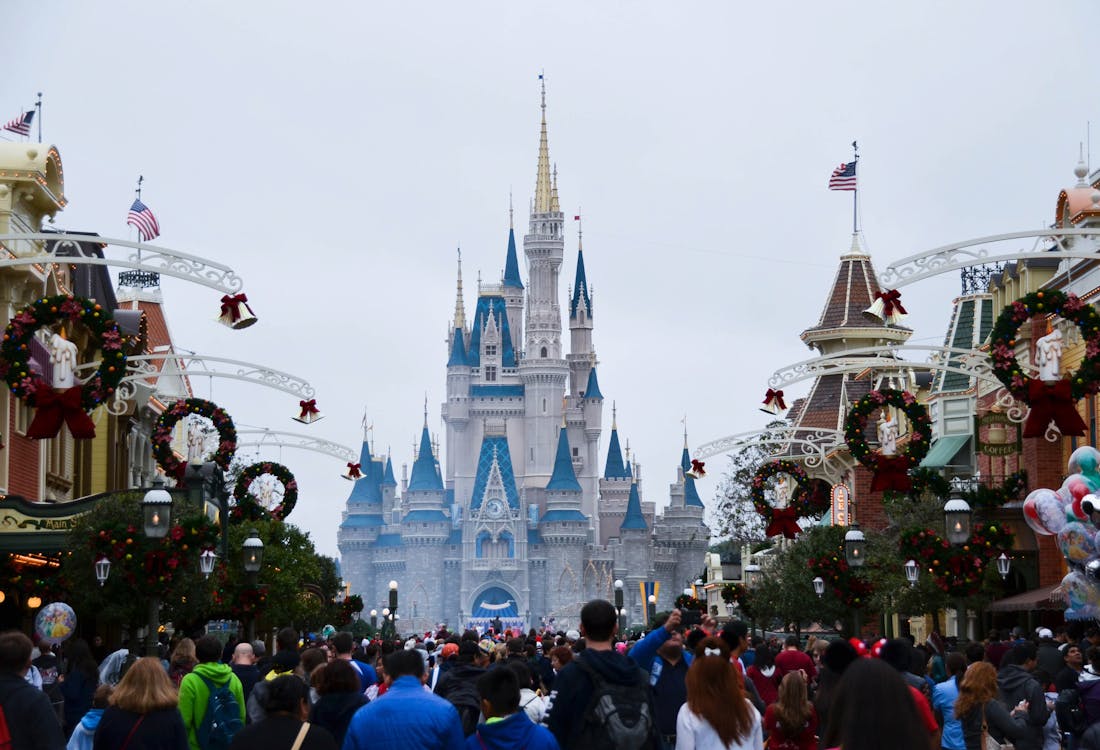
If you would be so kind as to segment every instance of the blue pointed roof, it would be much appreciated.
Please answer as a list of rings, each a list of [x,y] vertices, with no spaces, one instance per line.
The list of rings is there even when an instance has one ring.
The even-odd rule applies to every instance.
[[[481,332],[485,326],[490,312],[498,319],[500,328],[501,342],[501,366],[511,368],[517,366],[505,302],[502,296],[496,295],[479,296],[476,306],[474,320],[466,355],[466,365],[473,367],[480,367],[480,354]]]
[[[456,327],[454,331],[453,342],[447,366],[465,366],[467,363],[467,355],[465,347],[464,336],[463,332],[461,328]]]
[[[681,461],[681,467],[684,473],[685,506],[692,507],[705,507],[698,493],[694,478],[686,474],[691,468],[691,461],[688,448],[685,444],[682,454]]]
[[[359,459],[360,469],[363,477],[355,482],[348,498],[348,504],[361,503],[374,503],[381,504],[383,500],[379,485],[382,476],[375,474],[375,462],[371,454],[368,441],[364,440],[362,445]]]
[[[393,471],[392,460],[388,457],[387,457],[384,474],[381,484],[387,486],[396,486],[397,484]]]
[[[577,314],[577,310],[581,297],[583,296],[585,307],[589,316],[591,316],[592,310],[591,300],[587,283],[583,258],[583,250],[579,250],[574,288],[570,304],[570,318],[575,318]]]
[[[470,504],[471,511],[480,508],[486,491],[494,459],[495,458],[499,469],[506,499],[509,506],[515,510],[519,510],[519,497],[516,486],[514,471],[506,436],[487,435],[483,438]]]
[[[577,481],[571,457],[566,428],[560,428],[558,445],[553,472],[550,480],[546,487],[547,490],[581,492],[582,488]]]
[[[593,366],[590,370],[586,387],[585,389],[584,398],[589,399],[598,399],[603,400],[603,396],[600,390],[597,377],[596,368]]]
[[[633,478],[632,466],[629,460],[625,464],[625,478]]]
[[[685,445],[682,452],[681,461],[681,467],[685,473],[690,470],[692,466],[689,451],[687,446]]]
[[[520,276],[515,239],[514,229],[510,228],[509,231],[508,244],[503,282],[503,286],[513,288],[524,289]]]
[[[617,428],[612,428],[604,475],[604,479],[615,479],[628,478],[631,476],[624,466],[623,458],[618,435]]]
[[[432,450],[431,440],[426,424],[423,429],[417,458],[413,465],[412,474],[408,488],[409,491],[435,491],[442,492],[444,488],[436,470],[436,465]]]
[[[642,513],[640,499],[636,481],[631,486],[626,514],[620,526],[620,530],[648,530],[645,518]]]

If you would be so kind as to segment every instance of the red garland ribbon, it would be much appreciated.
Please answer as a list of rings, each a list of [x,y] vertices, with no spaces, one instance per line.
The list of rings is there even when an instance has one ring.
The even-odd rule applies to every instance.
[[[239,305],[247,303],[247,296],[243,293],[235,295],[224,295],[221,299],[221,316],[229,316],[231,322],[237,322],[241,317]]]
[[[1067,379],[1062,379],[1053,384],[1048,384],[1036,379],[1029,380],[1027,401],[1030,407],[1023,434],[1024,438],[1041,437],[1045,432],[1052,419],[1064,436],[1081,436],[1086,434],[1086,426],[1076,409],[1071,390],[1071,382]]]
[[[348,471],[348,476],[354,479],[362,478],[361,470],[360,472],[361,464],[359,463],[355,463],[347,462]]]
[[[62,424],[67,425],[74,439],[91,439],[95,437],[95,425],[82,406],[83,386],[76,386],[60,391],[48,386],[40,386],[36,393],[37,411],[27,431],[27,436],[34,439],[47,439],[55,437],[60,431]]]
[[[797,523],[798,516],[795,508],[791,507],[780,509],[773,510],[772,518],[765,532],[767,537],[771,537],[781,534],[789,539],[794,539],[801,530]]]
[[[300,401],[300,405],[301,409],[300,418],[305,419],[310,414],[318,414],[319,412],[316,406],[316,399],[311,399],[307,401],[305,400]]]
[[[184,485],[185,476],[188,465],[188,462],[184,461],[179,463],[171,473],[176,479],[180,486]]]
[[[783,399],[785,393],[781,390],[775,390],[768,388],[763,402],[765,405],[769,405],[774,401],[780,410],[786,410],[787,406]]]
[[[907,492],[913,487],[908,472],[910,465],[909,460],[905,455],[897,456],[878,457],[871,486],[871,491],[880,491],[893,490],[903,492]]]
[[[900,302],[901,293],[896,289],[892,289],[884,292],[881,291],[876,294],[876,298],[882,300],[883,304],[883,317],[886,318],[896,313],[901,314],[907,314],[907,312]]]

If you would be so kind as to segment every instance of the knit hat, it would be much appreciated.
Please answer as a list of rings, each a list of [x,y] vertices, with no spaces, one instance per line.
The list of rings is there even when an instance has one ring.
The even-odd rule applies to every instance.
[[[841,640],[834,640],[826,648],[821,659],[823,664],[833,672],[839,675],[853,662],[859,658],[858,654],[853,646],[848,642]]]

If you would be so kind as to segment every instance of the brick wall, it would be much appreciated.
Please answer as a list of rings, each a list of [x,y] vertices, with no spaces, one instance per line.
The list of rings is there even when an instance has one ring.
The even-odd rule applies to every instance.
[[[39,500],[41,468],[40,463],[40,446],[38,441],[16,434],[15,427],[16,412],[19,407],[17,400],[8,392],[4,397],[11,398],[8,424],[4,434],[7,440],[9,459],[9,494],[20,495],[30,500]]]

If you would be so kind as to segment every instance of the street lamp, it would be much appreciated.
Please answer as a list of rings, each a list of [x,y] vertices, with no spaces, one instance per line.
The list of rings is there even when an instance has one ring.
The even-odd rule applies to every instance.
[[[170,529],[172,497],[164,488],[163,478],[159,475],[154,479],[153,487],[145,494],[141,503],[143,515],[143,531],[149,539],[158,540],[166,537]],[[146,653],[150,656],[159,656],[158,634],[159,628],[159,611],[161,602],[159,596],[150,596],[148,615],[148,630],[146,642]],[[97,562],[97,579],[100,570]],[[106,571],[102,580],[106,581]]]
[[[812,579],[812,583],[815,594],[820,598],[822,597],[824,593],[825,583],[822,577],[817,576]]]
[[[850,567],[857,568],[861,567],[865,564],[866,548],[866,537],[856,524],[852,524],[844,538],[844,552],[846,561]]]
[[[647,623],[651,628],[656,617],[656,595],[652,594],[648,596]]]
[[[906,578],[911,588],[916,586],[918,580],[920,569],[915,560],[910,559],[903,566]]]
[[[389,608],[392,613],[396,614],[398,607],[398,582],[395,580],[390,580],[388,585],[389,589]]]
[[[371,634],[372,638],[377,636],[377,617],[378,613],[377,609],[370,610]]]
[[[1010,570],[1011,562],[1009,557],[1004,552],[996,559],[997,569],[1003,581],[1005,580]]]
[[[615,607],[619,620],[619,630],[621,634],[625,629],[624,590],[624,582],[620,579],[614,580],[614,587]]]
[[[251,529],[249,535],[242,544],[243,560],[243,567],[248,576],[249,584],[254,589],[257,585],[257,578],[262,566],[264,546],[256,529]],[[247,628],[247,636],[250,641],[254,640],[255,618],[255,612],[251,612]]]
[[[388,607],[384,607],[382,611],[383,624],[382,625],[382,638],[390,638],[390,625],[391,627],[390,610]]]
[[[972,510],[966,500],[957,495],[948,500],[943,509],[948,541],[954,545],[963,545],[971,536],[971,520]]]
[[[751,588],[755,587],[759,581],[760,572],[761,570],[760,566],[754,563],[749,564],[744,566],[743,570],[745,582],[748,587]]]
[[[111,565],[109,558],[105,556],[100,556],[96,561],[94,565],[96,578],[101,587],[104,585],[109,576]]]
[[[217,555],[212,549],[206,549],[199,555],[199,560],[200,572],[204,579],[208,579],[213,570]]]

